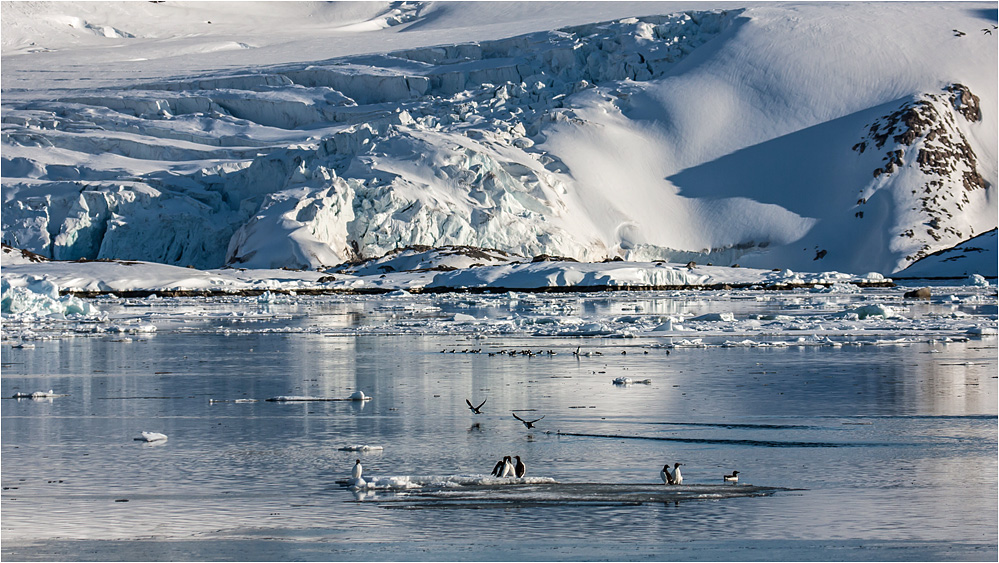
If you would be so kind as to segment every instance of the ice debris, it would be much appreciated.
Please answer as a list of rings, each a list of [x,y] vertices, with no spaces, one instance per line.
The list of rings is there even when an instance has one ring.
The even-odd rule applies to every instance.
[[[48,317],[52,316],[66,318],[76,315],[83,316],[94,316],[100,314],[100,310],[91,303],[70,295],[60,296],[60,286],[44,277],[32,276],[10,280],[6,276],[0,282],[0,312],[4,315],[15,315],[29,317]],[[16,286],[12,281],[20,282]]]
[[[64,394],[56,394],[53,389],[48,391],[38,391],[30,393],[26,393],[18,392],[13,395],[12,398],[17,399],[41,399],[68,396]]]
[[[385,448],[382,446],[365,445],[355,444],[356,445],[351,445],[340,447],[338,451],[347,451],[368,452],[381,451]]]
[[[161,433],[154,432],[142,431],[140,437],[135,438],[135,441],[152,442],[164,441],[167,440],[167,436]]]

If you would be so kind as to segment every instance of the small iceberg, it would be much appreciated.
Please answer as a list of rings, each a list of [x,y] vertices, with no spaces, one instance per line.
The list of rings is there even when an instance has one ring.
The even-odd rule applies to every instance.
[[[350,445],[339,448],[339,451],[349,451],[366,452],[381,451],[385,448],[382,446],[362,445],[357,444],[353,445]]]
[[[17,399],[45,399],[57,397],[63,397],[68,395],[54,393],[54,391],[50,389],[49,391],[38,391],[30,393],[24,393],[18,392],[13,395],[12,398]]]
[[[230,400],[222,399],[209,399],[209,404],[226,403],[255,403],[259,401],[256,399],[248,399],[245,398],[241,399]]]
[[[269,402],[302,402],[313,401],[317,402],[332,401],[367,401],[373,398],[366,395],[361,391],[356,391],[346,398],[338,397],[304,396],[278,396],[265,399]]]
[[[628,377],[618,377],[613,380],[613,384],[625,386],[635,384],[639,384],[650,385],[653,381],[650,379],[638,380],[634,380]]]
[[[364,478],[340,480],[336,483],[351,489],[383,490],[390,491],[409,491],[415,489],[429,490],[456,489],[467,487],[477,488],[510,485],[541,484],[557,484],[555,480],[549,477],[497,477],[479,474],[462,474],[458,475],[412,476],[387,476],[383,477],[373,476]]]
[[[160,433],[142,431],[140,437],[134,439],[135,441],[152,442],[166,441],[169,438],[165,435]]]

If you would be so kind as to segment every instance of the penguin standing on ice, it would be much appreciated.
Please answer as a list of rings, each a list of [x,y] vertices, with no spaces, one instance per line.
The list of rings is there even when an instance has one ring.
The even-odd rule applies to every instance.
[[[515,467],[510,456],[504,456],[504,465],[500,477],[510,477],[515,476]]]
[[[670,485],[674,484],[673,481],[673,477],[671,473],[669,467],[669,463],[665,464],[660,472],[660,477],[664,484],[665,485]]]
[[[674,469],[672,474],[673,484],[678,485],[682,485],[683,478],[679,467],[682,463],[678,462],[674,464]]]
[[[357,459],[351,473],[352,477],[350,484],[354,487],[362,487],[366,484],[362,477],[363,469],[361,463],[359,459]]]
[[[504,458],[497,462],[492,471],[491,470],[491,475],[498,477],[503,476],[504,470],[510,458],[509,456],[505,456]]]
[[[516,460],[515,467],[515,476],[519,478],[523,478],[526,473],[526,465],[521,459],[519,455],[514,456]]]

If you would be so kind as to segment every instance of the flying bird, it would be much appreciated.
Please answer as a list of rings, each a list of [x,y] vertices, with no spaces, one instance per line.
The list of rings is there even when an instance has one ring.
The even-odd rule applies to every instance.
[[[544,418],[544,415],[537,419],[529,421],[521,418],[516,413],[512,413],[514,418],[522,422],[526,427],[528,429],[534,428],[534,424]]]
[[[473,406],[469,399],[466,399],[466,402],[469,408],[472,412],[474,414],[481,414],[481,410],[480,412],[481,407],[485,404],[486,400],[484,400],[477,406]]]
[[[992,34],[992,32],[991,30],[987,28],[983,28],[982,31],[986,34]]]
[[[954,32],[954,36],[959,37],[966,35],[965,33],[957,29],[953,29],[952,31]]]

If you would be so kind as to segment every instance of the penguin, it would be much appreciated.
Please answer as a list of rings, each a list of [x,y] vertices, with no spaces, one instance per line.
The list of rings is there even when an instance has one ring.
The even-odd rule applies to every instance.
[[[354,466],[352,470],[352,478],[355,482],[360,480],[362,476],[363,469],[361,463],[359,459],[357,459]]]
[[[506,458],[504,458],[497,462],[492,471],[491,470],[491,475],[499,477],[504,469]]]
[[[682,484],[683,479],[680,469],[679,471],[679,466],[684,464],[678,462],[674,464],[673,477],[673,484],[678,485]]]
[[[522,422],[526,427],[528,429],[534,428],[534,424],[544,418],[544,415],[538,419],[533,420],[529,421],[521,418],[515,413],[512,413],[514,418]]]
[[[737,483],[739,479],[738,475],[740,471],[733,471],[732,474],[726,475],[724,475],[723,480],[727,482],[733,482]]]
[[[660,477],[664,484],[665,485],[673,485],[673,477],[671,473],[669,467],[669,463],[665,464],[660,472]]]
[[[510,477],[515,476],[515,467],[512,461],[510,456],[504,456],[504,465],[500,477]]]
[[[526,465],[521,459],[519,455],[514,456],[516,460],[515,469],[515,476],[519,478],[523,478],[526,473]]]
[[[484,400],[477,406],[473,406],[469,399],[466,399],[466,403],[467,403],[469,408],[472,412],[474,414],[481,414],[481,410],[480,412],[481,407],[485,404],[486,400]]]

